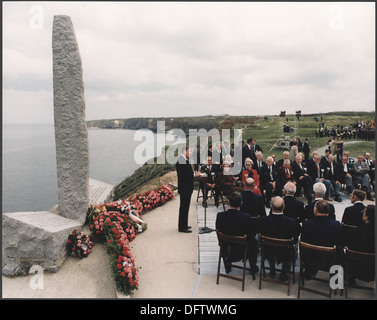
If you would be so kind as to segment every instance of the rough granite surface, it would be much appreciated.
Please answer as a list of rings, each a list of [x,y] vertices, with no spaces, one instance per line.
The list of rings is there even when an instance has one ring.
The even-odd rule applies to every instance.
[[[85,120],[85,108],[84,87],[82,65],[79,49],[72,23],[69,16],[59,15],[54,17],[52,38],[53,62],[54,119],[55,123],[56,155],[57,167],[58,201],[59,215],[84,222],[88,206],[89,188],[89,151],[87,126]]]

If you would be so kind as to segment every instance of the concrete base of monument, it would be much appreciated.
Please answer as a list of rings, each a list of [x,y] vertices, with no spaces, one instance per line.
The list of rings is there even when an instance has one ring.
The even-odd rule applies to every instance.
[[[36,212],[23,212],[3,213],[2,247],[5,265],[2,271],[3,275],[12,276],[28,274],[29,270],[32,266],[38,266],[48,272],[56,272],[66,258],[66,242],[70,233],[75,229],[79,229],[83,226],[79,221],[68,219],[47,211],[40,211]]]

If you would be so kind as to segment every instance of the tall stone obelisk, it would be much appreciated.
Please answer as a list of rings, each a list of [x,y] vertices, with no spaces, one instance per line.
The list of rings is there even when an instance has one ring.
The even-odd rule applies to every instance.
[[[88,208],[89,188],[89,151],[87,126],[85,120],[85,108],[84,87],[82,65],[79,49],[72,22],[69,16],[58,15],[54,17],[52,38],[53,62],[54,119],[55,127],[56,153],[59,215],[84,222]]]

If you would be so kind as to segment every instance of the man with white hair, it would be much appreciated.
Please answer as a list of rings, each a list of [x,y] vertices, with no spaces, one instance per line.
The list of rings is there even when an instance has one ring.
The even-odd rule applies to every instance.
[[[259,176],[260,176],[261,190],[265,190],[266,192],[266,199],[265,204],[268,209],[270,206],[270,202],[273,194],[281,196],[282,190],[281,191],[281,186],[278,177],[278,173],[277,166],[273,164],[274,161],[272,157],[268,157],[266,160],[266,166],[262,167]]]
[[[293,219],[300,223],[301,222],[303,221],[304,217],[304,203],[301,201],[295,198],[294,196],[296,192],[296,185],[292,182],[287,182],[284,186],[283,190],[284,192],[284,200],[285,206],[284,211],[284,215]]]
[[[289,159],[289,153],[288,151],[284,151],[283,154],[283,158],[279,160],[276,164],[277,164],[278,168],[283,165],[285,160],[288,159]]]
[[[292,165],[293,175],[294,173],[294,178],[296,182],[296,186],[297,190],[296,194],[298,195],[301,193],[301,189],[304,188],[304,192],[307,199],[308,199],[308,203],[311,203],[312,201],[313,179],[308,175],[306,165],[302,163],[302,157],[301,155],[297,155],[295,159],[295,161]]]
[[[260,234],[264,236],[282,239],[288,239],[293,238],[297,241],[301,228],[299,223],[283,214],[285,205],[284,200],[278,196],[272,199],[271,206],[271,212],[268,216],[260,217]],[[280,281],[286,281],[288,278],[287,273],[289,272],[288,265],[288,258],[283,250],[276,248],[266,247],[264,251],[265,256],[269,262],[270,270],[270,275],[273,279],[276,276],[275,265],[282,263],[282,271],[279,277]]]
[[[304,209],[304,219],[307,220],[312,219],[315,217],[314,212],[314,207],[315,203],[319,201],[324,199],[326,192],[326,186],[321,182],[320,182],[313,184],[314,200],[312,203],[306,205]],[[329,203],[329,212],[328,217],[331,219],[336,219],[335,213],[335,209],[333,204]]]
[[[330,181],[330,182],[332,186],[331,192],[332,191],[334,195],[334,200],[338,202],[342,202],[340,188],[341,190],[341,185],[337,178],[336,165],[334,161],[335,160],[335,156],[333,154],[329,154],[328,156],[327,163],[324,168],[324,178]]]
[[[310,163],[307,168],[308,173],[312,178],[314,184],[320,182],[324,183],[326,187],[326,194],[324,199],[327,200],[332,201],[331,197],[330,199],[330,194],[333,190],[331,183],[329,180],[324,178],[324,173],[325,169],[320,163],[321,157],[318,153],[313,156],[313,162]]]
[[[353,181],[355,185],[361,184],[362,190],[363,188],[366,192],[368,201],[369,200],[374,201],[374,200],[371,196],[371,191],[370,178],[369,174],[370,170],[368,163],[363,160],[365,160],[364,156],[360,154],[359,156],[358,154],[357,160],[353,165]]]

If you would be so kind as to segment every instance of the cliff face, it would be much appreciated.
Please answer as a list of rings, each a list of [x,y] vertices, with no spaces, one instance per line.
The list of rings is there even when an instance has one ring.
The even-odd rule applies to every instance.
[[[87,121],[87,127],[93,127],[111,129],[118,129],[118,128],[134,130],[143,129],[148,129],[154,132],[157,132],[157,121],[165,121],[165,130],[168,131],[172,129],[182,129],[187,135],[190,128],[191,129],[204,129],[208,131],[214,128],[219,129],[229,129],[234,128],[235,125],[243,126],[243,125],[252,123],[259,118],[255,116],[230,116],[226,115],[224,116],[210,116],[194,117],[156,118],[132,118],[126,119],[94,120]]]

